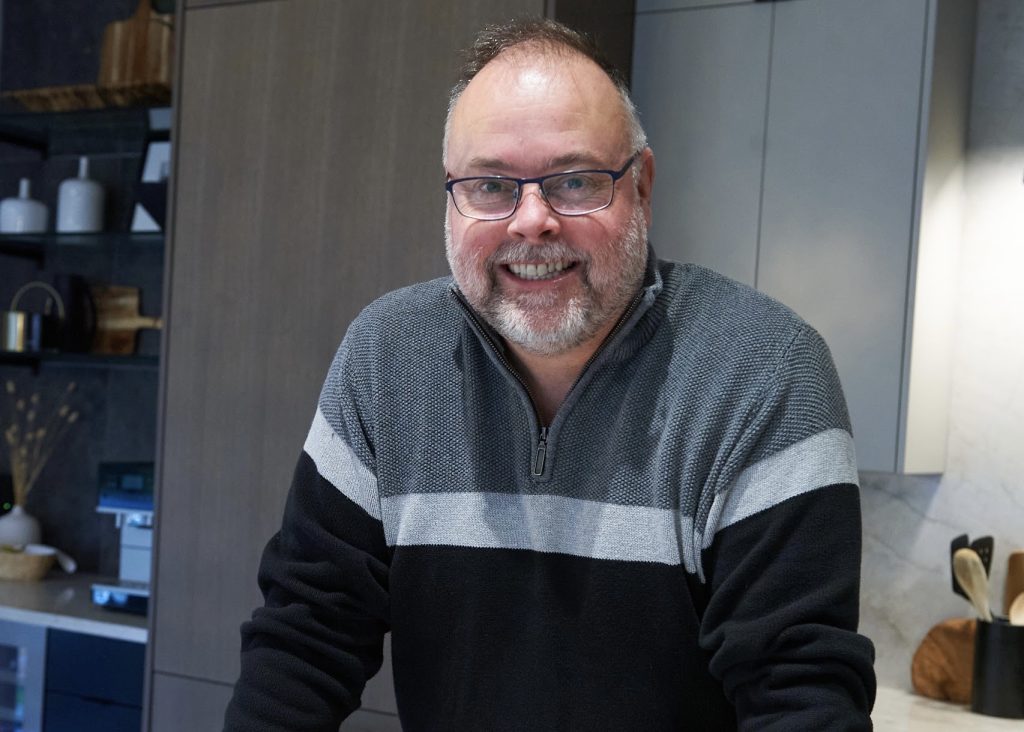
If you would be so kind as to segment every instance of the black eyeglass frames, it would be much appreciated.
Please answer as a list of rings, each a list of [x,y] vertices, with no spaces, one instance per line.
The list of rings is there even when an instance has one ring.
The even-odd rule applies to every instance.
[[[569,216],[579,216],[599,211],[611,205],[613,199],[615,184],[633,164],[639,155],[638,151],[618,170],[593,169],[562,172],[531,178],[516,178],[504,176],[479,176],[448,180],[445,187],[461,215],[478,220],[499,220],[513,216],[522,198],[522,189],[525,184],[538,183],[543,200],[558,214]]]

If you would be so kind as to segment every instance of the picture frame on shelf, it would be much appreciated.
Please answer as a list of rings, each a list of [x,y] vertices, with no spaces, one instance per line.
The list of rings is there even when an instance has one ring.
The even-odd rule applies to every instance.
[[[167,187],[170,165],[171,141],[153,141],[148,143],[139,183],[137,188],[136,199],[131,226],[131,232],[156,232],[163,231],[166,217]]]

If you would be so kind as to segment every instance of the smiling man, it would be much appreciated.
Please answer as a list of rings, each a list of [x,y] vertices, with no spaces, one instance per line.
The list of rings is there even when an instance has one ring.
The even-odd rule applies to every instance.
[[[332,730],[357,707],[365,682],[380,668],[382,635],[390,630],[397,703],[405,730],[867,730],[874,689],[871,642],[857,634],[860,522],[856,467],[845,404],[828,351],[818,335],[784,306],[704,269],[657,260],[646,241],[655,163],[625,86],[584,38],[551,21],[528,21],[484,30],[451,97],[443,151],[447,180],[446,249],[453,276],[393,292],[370,305],[352,324],[330,369],[296,472],[281,531],[268,543],[259,575],[266,602],[243,627],[242,672],[227,714],[226,730]]]

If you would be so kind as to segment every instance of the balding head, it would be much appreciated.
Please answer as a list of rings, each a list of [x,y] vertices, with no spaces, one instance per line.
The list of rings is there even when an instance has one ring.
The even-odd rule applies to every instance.
[[[506,24],[489,26],[478,34],[472,47],[465,52],[466,60],[459,80],[451,91],[444,133],[442,156],[446,169],[449,161],[449,144],[452,131],[452,120],[461,97],[474,78],[489,64],[499,58],[513,66],[542,61],[557,65],[582,60],[589,61],[601,71],[614,89],[618,99],[618,109],[627,137],[623,144],[632,151],[639,151],[646,147],[646,138],[635,107],[630,98],[626,81],[590,38],[552,20],[544,19],[515,20]]]

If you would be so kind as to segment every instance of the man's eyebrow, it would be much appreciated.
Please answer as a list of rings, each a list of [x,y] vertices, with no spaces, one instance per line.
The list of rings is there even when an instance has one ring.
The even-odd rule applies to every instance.
[[[472,170],[479,170],[498,171],[502,172],[510,170],[511,166],[505,161],[497,158],[489,158],[477,157],[469,160],[466,168]]]
[[[550,169],[564,169],[586,167],[601,167],[604,163],[595,156],[584,152],[571,152],[549,159],[547,167]]]
[[[557,172],[561,170],[578,169],[582,167],[589,168],[599,168],[605,165],[604,161],[591,154],[583,152],[570,152],[548,159],[543,169]],[[467,169],[479,171],[479,170],[492,171],[504,174],[512,170],[512,165],[505,160],[497,158],[477,157],[468,160]]]

